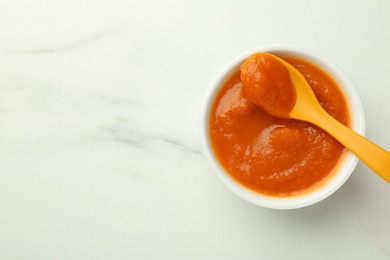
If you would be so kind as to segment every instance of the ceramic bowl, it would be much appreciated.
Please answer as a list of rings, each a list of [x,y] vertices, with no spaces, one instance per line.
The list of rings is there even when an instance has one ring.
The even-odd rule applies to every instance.
[[[326,183],[316,190],[298,196],[290,197],[272,197],[255,192],[243,186],[233,179],[219,163],[212,149],[209,134],[209,118],[212,105],[220,88],[233,72],[237,71],[242,63],[252,54],[258,52],[267,52],[276,55],[283,55],[293,57],[301,58],[311,63],[316,65],[326,72],[338,83],[346,98],[351,120],[351,129],[364,136],[365,128],[364,113],[359,96],[353,84],[343,71],[330,59],[322,55],[315,52],[292,47],[282,46],[268,46],[258,48],[247,52],[234,59],[225,66],[216,76],[210,85],[205,96],[202,108],[201,121],[201,139],[203,152],[206,159],[217,177],[221,180],[223,184],[240,197],[249,202],[259,206],[276,209],[290,209],[299,208],[311,205],[321,201],[328,197],[341,187],[348,179],[357,165],[358,159],[352,153],[348,151],[339,164],[335,174]]]

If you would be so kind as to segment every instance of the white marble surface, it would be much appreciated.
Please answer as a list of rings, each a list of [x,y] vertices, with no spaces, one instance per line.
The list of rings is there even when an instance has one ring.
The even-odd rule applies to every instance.
[[[202,156],[199,141],[199,116],[202,99],[209,82],[224,64],[239,54],[255,47],[271,44],[287,44],[319,51],[335,60],[350,76],[355,83],[366,112],[367,137],[390,150],[390,47],[390,2],[386,0],[364,1],[304,1],[206,1],[32,0],[0,0],[0,259],[390,259],[390,187],[363,164],[359,164],[352,177],[338,192],[319,204],[299,210],[279,211],[264,209],[245,202],[226,189],[213,174]]]

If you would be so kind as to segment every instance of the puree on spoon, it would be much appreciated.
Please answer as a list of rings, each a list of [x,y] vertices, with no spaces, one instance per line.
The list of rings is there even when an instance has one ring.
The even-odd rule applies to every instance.
[[[254,54],[242,65],[241,70],[233,74],[222,87],[214,102],[210,117],[210,135],[212,146],[218,160],[228,173],[238,182],[254,191],[269,195],[282,197],[299,195],[315,189],[331,178],[333,173],[345,150],[341,144],[321,129],[309,123],[288,119],[281,119],[276,117],[287,118],[295,103],[295,92],[288,76],[288,72],[262,55]],[[298,69],[304,76],[312,88],[322,106],[330,114],[345,125],[349,125],[349,117],[346,102],[338,86],[325,72],[306,61],[289,57],[282,57],[288,62]],[[275,89],[273,94],[267,87]],[[266,85],[264,89],[257,88]]]
[[[251,101],[269,114],[281,118],[288,118],[290,112],[295,104],[296,94],[290,78],[289,72],[285,66],[266,53],[255,53],[243,63],[241,67],[241,80],[248,97]]]

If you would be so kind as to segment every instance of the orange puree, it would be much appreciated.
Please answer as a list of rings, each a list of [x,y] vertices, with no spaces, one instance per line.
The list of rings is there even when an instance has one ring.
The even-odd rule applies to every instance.
[[[344,147],[324,131],[309,123],[290,119],[280,119],[269,115],[251,102],[258,102],[247,98],[253,89],[243,87],[242,78],[244,82],[248,79],[237,70],[222,87],[215,100],[210,115],[210,126],[209,130],[212,146],[218,160],[225,169],[237,182],[257,192],[272,196],[293,196],[308,192],[318,187],[332,176],[332,171],[337,165],[344,152]],[[308,81],[324,109],[339,121],[346,125],[349,125],[349,116],[346,102],[338,86],[327,74],[317,67],[303,60],[289,57],[281,57],[300,71]],[[284,82],[277,84],[277,95],[259,94],[269,98],[272,104],[277,104],[281,99],[288,98],[288,94],[282,92]],[[278,74],[271,69],[254,82],[260,85],[263,76],[278,81]],[[285,72],[277,66],[275,71],[281,72],[282,78]],[[293,106],[295,102],[295,92],[293,92],[294,101]],[[244,73],[258,73],[253,71]]]
[[[241,79],[246,93],[249,99],[256,105],[260,107],[269,114],[281,118],[288,118],[290,112],[295,105],[296,95],[294,87],[290,79],[289,73],[286,67],[273,57],[266,53],[255,53],[243,63],[241,67]]]

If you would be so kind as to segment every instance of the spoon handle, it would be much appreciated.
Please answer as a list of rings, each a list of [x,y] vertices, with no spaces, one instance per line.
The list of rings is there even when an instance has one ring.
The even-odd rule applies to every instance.
[[[313,114],[310,118],[313,120],[307,120],[323,129],[331,135],[352,152],[362,161],[381,177],[389,183],[390,183],[390,153],[362,136],[358,134],[339,122],[331,116],[324,110],[321,110],[317,115]]]

